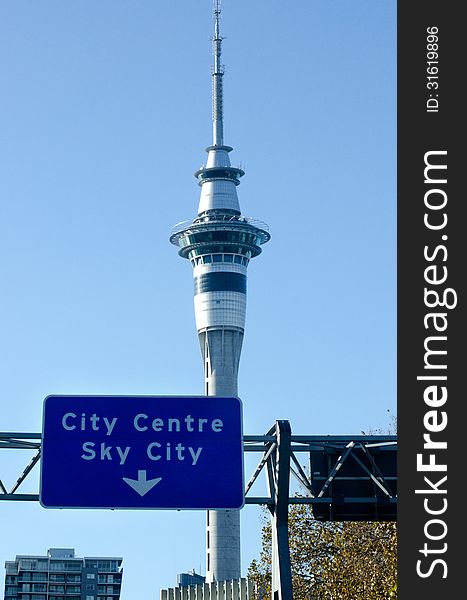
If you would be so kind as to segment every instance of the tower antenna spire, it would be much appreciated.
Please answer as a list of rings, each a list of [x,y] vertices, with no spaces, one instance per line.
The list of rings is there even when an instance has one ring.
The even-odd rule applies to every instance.
[[[212,70],[212,109],[213,131],[213,146],[223,146],[223,80],[224,70],[221,62],[222,42],[223,38],[220,34],[220,15],[221,13],[220,0],[214,0],[213,5],[214,26],[213,47],[214,64]]]

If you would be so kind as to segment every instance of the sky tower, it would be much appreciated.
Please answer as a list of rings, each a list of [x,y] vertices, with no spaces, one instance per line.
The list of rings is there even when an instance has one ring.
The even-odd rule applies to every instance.
[[[224,71],[221,62],[222,38],[220,34],[220,0],[214,0],[214,21],[212,83],[212,103],[213,143],[207,149],[207,163],[194,173],[201,190],[197,217],[192,220],[176,224],[169,241],[180,248],[179,255],[189,259],[193,267],[195,316],[203,363],[205,394],[215,396],[236,396],[238,392],[238,370],[245,324],[247,277],[247,267],[250,260],[261,253],[261,245],[269,240],[270,236],[264,223],[242,215],[236,189],[245,171],[231,166],[229,154],[233,148],[224,144],[223,125],[223,81]],[[209,511],[207,515],[206,570],[208,582],[239,578],[241,574],[240,553],[240,511]]]

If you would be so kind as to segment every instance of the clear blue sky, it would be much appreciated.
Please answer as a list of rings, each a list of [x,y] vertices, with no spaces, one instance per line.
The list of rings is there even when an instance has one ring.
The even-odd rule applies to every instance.
[[[195,215],[200,191],[192,174],[205,160],[204,148],[211,143],[210,98],[211,0],[40,0],[4,0],[0,5],[0,326],[1,431],[41,431],[42,400],[49,394],[203,394],[202,371],[193,313],[191,267],[168,242],[171,225]],[[294,433],[345,434],[386,427],[395,408],[396,287],[395,44],[396,0],[294,0],[224,0],[222,25],[225,66],[225,141],[234,147],[233,164],[241,163],[246,172],[238,191],[243,213],[268,222],[272,236],[262,255],[250,263],[246,337],[241,361],[239,393],[244,405],[244,432],[263,433],[278,419],[290,419]],[[158,597],[159,588],[175,584],[176,573],[192,568],[204,570],[204,512],[45,510],[34,503],[1,503],[0,564],[18,554],[44,554],[49,547],[75,547],[78,555],[123,555],[125,568],[123,599]],[[242,511],[244,572],[260,548],[259,508],[247,507]],[[0,457],[0,478],[10,487],[29,458],[26,452],[5,450]],[[37,473],[19,490],[37,492]]]

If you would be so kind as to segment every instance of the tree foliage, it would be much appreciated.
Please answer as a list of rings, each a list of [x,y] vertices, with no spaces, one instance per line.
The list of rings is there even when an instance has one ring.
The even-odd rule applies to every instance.
[[[297,504],[289,507],[289,540],[292,570],[293,596],[294,600],[390,600],[397,598],[396,572],[397,568],[397,545],[396,524],[392,522],[320,522],[313,518],[312,510],[309,505]],[[252,562],[249,569],[249,576],[257,585],[257,600],[268,599],[271,593],[271,527],[265,512],[262,539],[262,549],[259,559]]]

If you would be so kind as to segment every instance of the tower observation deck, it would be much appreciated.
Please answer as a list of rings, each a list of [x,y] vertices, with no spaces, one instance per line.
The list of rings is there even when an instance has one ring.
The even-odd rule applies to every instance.
[[[223,123],[223,67],[221,63],[222,39],[220,32],[220,1],[214,0],[214,20],[212,84],[212,105],[213,143],[207,149],[207,163],[194,174],[201,189],[197,216],[192,220],[175,225],[169,241],[179,247],[179,255],[189,260],[193,266],[195,319],[203,362],[205,394],[216,396],[236,396],[238,392],[238,371],[245,325],[247,278],[247,268],[250,260],[261,253],[261,246],[271,238],[266,224],[242,215],[236,189],[244,172],[241,168],[231,166],[229,155],[233,148],[224,144]],[[206,582],[240,578],[240,511],[207,511],[206,559]]]

